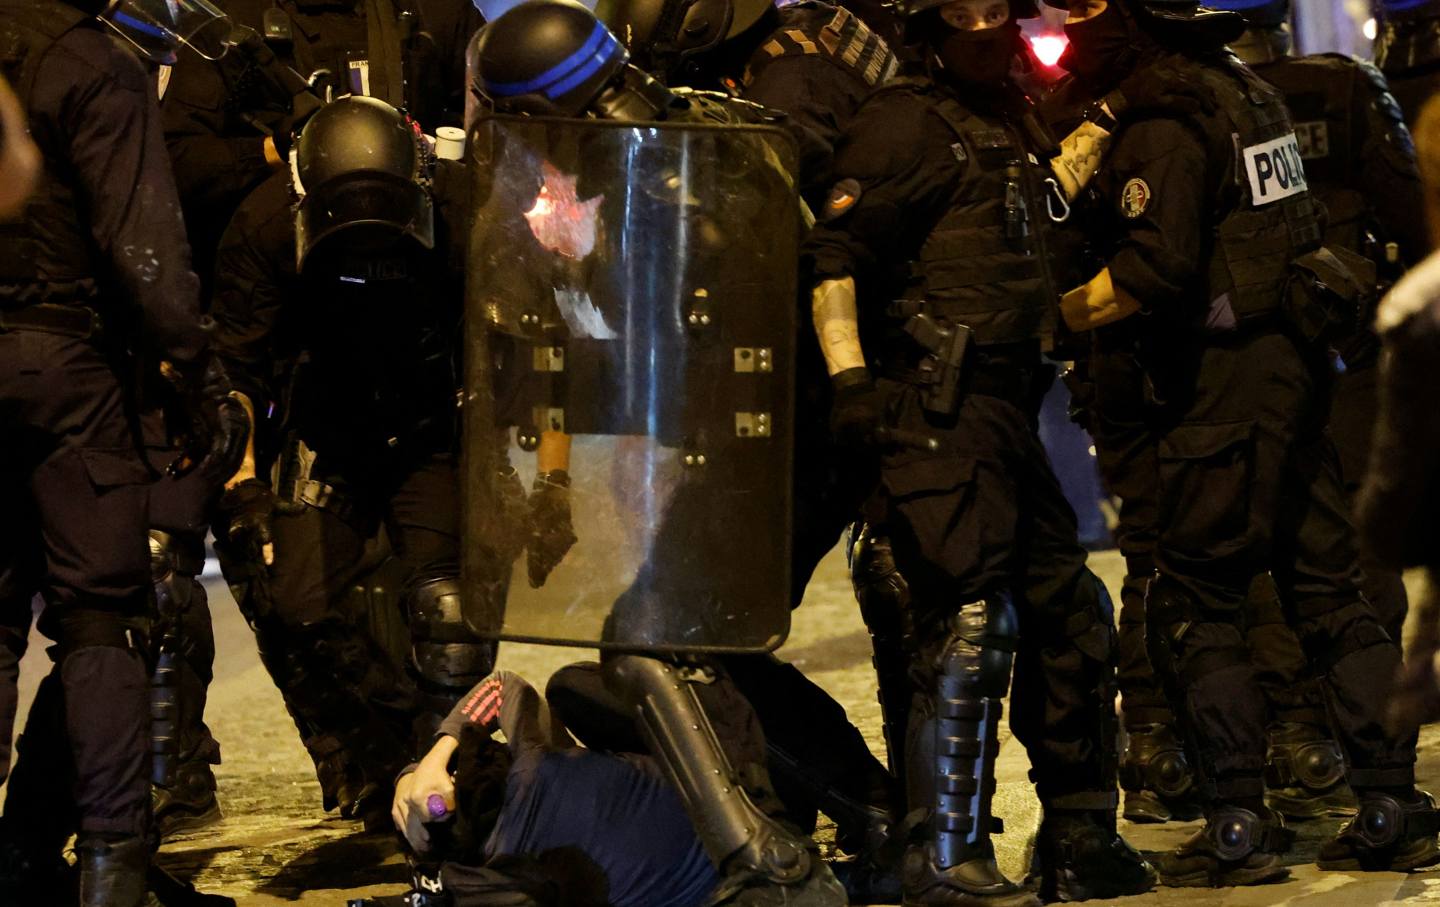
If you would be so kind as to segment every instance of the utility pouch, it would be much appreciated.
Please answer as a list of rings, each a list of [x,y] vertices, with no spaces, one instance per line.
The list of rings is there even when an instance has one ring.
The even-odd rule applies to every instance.
[[[1311,343],[1321,343],[1349,333],[1368,321],[1376,284],[1376,269],[1373,261],[1342,247],[1325,246],[1291,261],[1291,274],[1282,303],[1285,315],[1302,339]]]
[[[918,369],[924,379],[922,385],[922,406],[927,412],[952,418],[958,413],[961,401],[960,387],[963,364],[972,340],[972,332],[969,326],[937,320],[924,312],[912,316],[905,322],[904,331],[929,353],[921,362]]]

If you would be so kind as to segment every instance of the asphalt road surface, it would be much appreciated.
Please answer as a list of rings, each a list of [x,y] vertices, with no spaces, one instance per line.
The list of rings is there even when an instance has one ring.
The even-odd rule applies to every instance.
[[[207,718],[223,749],[224,763],[216,771],[225,819],[215,826],[166,845],[160,858],[167,867],[206,890],[234,896],[243,907],[291,904],[344,906],[349,898],[403,891],[403,861],[391,836],[365,833],[357,824],[324,815],[310,762],[274,688],[256,656],[252,636],[218,577],[208,576],[219,653]],[[882,758],[884,747],[869,660],[869,646],[837,551],[822,565],[795,620],[790,639],[778,654],[800,667],[839,700]],[[1237,905],[1363,905],[1440,902],[1440,872],[1408,875],[1321,873],[1311,863],[1321,842],[1334,833],[1338,819],[1300,824],[1291,880],[1277,885],[1228,890],[1164,889],[1125,902],[1136,905]],[[996,814],[1004,818],[1007,832],[996,840],[1001,867],[1014,877],[1021,876],[1028,857],[1030,836],[1038,820],[1038,804],[1026,779],[1027,761],[1019,745],[1006,744],[1001,750]],[[557,667],[588,655],[584,651],[508,644],[501,646],[500,666],[520,672],[539,687]],[[1198,826],[1194,823],[1122,828],[1130,841],[1144,851],[1170,848]],[[1440,791],[1440,728],[1422,733],[1419,772],[1422,785]],[[36,638],[22,680],[22,707],[47,666],[43,640]],[[1104,552],[1091,563],[1116,594],[1121,570],[1119,556]]]

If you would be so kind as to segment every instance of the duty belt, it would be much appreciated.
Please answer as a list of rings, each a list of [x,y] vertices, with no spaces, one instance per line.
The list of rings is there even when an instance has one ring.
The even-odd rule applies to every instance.
[[[103,329],[103,322],[99,313],[87,307],[50,304],[36,304],[16,309],[0,309],[0,332],[19,331],[31,331],[55,334],[86,340],[99,336]]]
[[[1022,400],[1029,395],[1028,387],[1033,378],[1033,369],[1010,365],[997,369],[988,366],[982,347],[973,361],[967,364],[961,384],[962,392],[1000,398],[1011,401]],[[925,387],[940,380],[936,371],[916,367],[909,362],[913,357],[901,355],[893,357],[882,355],[876,365],[876,372],[879,376],[903,383]]]

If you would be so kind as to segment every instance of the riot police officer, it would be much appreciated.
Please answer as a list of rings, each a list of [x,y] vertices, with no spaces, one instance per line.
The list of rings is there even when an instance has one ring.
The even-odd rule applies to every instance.
[[[1374,56],[1376,65],[1386,77],[1408,123],[1415,124],[1425,103],[1440,86],[1440,4],[1433,0],[1374,0],[1373,5],[1380,29],[1375,41]]]
[[[1282,90],[1294,118],[1311,191],[1327,206],[1327,240],[1375,259],[1378,266],[1393,271],[1417,259],[1427,245],[1419,206],[1420,190],[1410,138],[1378,70],[1350,58],[1331,54],[1297,58],[1290,55],[1289,3],[1282,0],[1223,0],[1212,5],[1244,15],[1250,28],[1230,46],[1265,79]],[[1329,729],[1324,703],[1293,633],[1288,628],[1268,578],[1252,586],[1247,636],[1272,713],[1266,767],[1267,803],[1289,818],[1310,818],[1352,808],[1353,800],[1344,787],[1342,757]],[[1153,820],[1184,806],[1194,778],[1184,759],[1163,694],[1144,656],[1144,602],[1138,595],[1124,599],[1121,624],[1121,686],[1130,741],[1121,776],[1128,789],[1126,815]],[[1351,499],[1363,480],[1375,407],[1374,388],[1379,341],[1367,326],[1337,341],[1342,369],[1337,376],[1329,426],[1339,452],[1346,487]],[[1140,467],[1143,445],[1124,444],[1129,454],[1117,457],[1125,420],[1097,416],[1105,436],[1104,458],[1116,487],[1125,493],[1127,516],[1146,509],[1153,516],[1154,487],[1146,488],[1147,471]],[[1362,547],[1367,593],[1392,639],[1399,639],[1406,608],[1405,590],[1398,573],[1380,568]],[[1144,577],[1153,572],[1153,550]]]
[[[837,178],[804,256],[815,278],[813,315],[837,396],[832,422],[837,440],[863,454],[869,446],[900,431],[932,436],[938,445],[881,451],[879,486],[866,511],[889,528],[895,561],[908,584],[912,701],[904,750],[910,807],[929,811],[927,842],[906,854],[904,878],[906,904],[1030,903],[1034,896],[1005,879],[996,868],[990,841],[996,734],[1013,661],[1016,675],[1012,728],[1027,747],[1045,816],[1035,852],[1041,895],[1073,899],[1143,892],[1154,882],[1150,869],[1115,833],[1112,620],[1108,594],[1086,566],[1075,523],[1042,450],[1033,421],[1043,377],[1039,346],[1054,325],[1055,224],[1066,208],[1058,171],[1036,166],[1037,150],[1021,125],[1030,107],[1008,76],[1021,39],[1018,18],[1039,15],[1029,3],[919,3],[908,8],[907,26],[925,50],[925,77],[896,83],[872,95],[847,132],[837,159]]]
[[[800,193],[812,210],[819,210],[830,187],[836,143],[866,96],[898,71],[898,62],[887,41],[849,7],[811,0],[780,6],[754,0],[717,0],[696,4],[665,0],[615,0],[597,5],[597,14],[625,39],[638,63],[669,85],[721,91],[780,112],[800,145]],[[790,764],[804,769],[778,771],[776,779],[798,819],[803,799],[819,806],[838,823],[841,848],[866,860],[888,826],[898,825],[900,795],[838,703],[791,665],[770,657],[727,658],[728,669],[760,713],[777,766]],[[802,427],[796,432],[795,521],[791,535],[793,603],[797,607],[816,568],[856,516],[865,479],[852,459],[840,456],[827,441],[826,424],[831,394],[812,332],[803,330],[797,384],[797,415]],[[851,899],[865,896],[851,883]]]
[[[465,210],[451,166],[437,166],[411,120],[380,100],[356,96],[335,101],[313,116],[298,140],[295,175],[278,174],[259,187],[239,208],[216,259],[216,346],[256,413],[276,406],[278,431],[266,430],[246,466],[231,479],[220,506],[228,516],[224,545],[254,569],[255,622],[264,658],[310,744],[316,736],[338,739],[352,756],[359,776],[346,786],[349,813],[382,822],[392,779],[411,754],[411,741],[444,716],[455,697],[490,670],[495,648],[474,638],[460,622],[455,581],[459,558],[455,416],[460,288],[451,242]],[[407,679],[338,606],[363,564],[366,543],[384,523],[403,568],[403,594],[412,642]]]
[[[1134,402],[1134,418],[1155,433],[1158,489],[1154,577],[1146,593],[1148,653],[1195,758],[1207,823],[1160,866],[1162,880],[1171,885],[1248,885],[1285,876],[1279,857],[1292,835],[1264,804],[1265,706],[1239,624],[1252,579],[1269,570],[1286,616],[1324,684],[1360,812],[1320,853],[1321,868],[1401,868],[1435,863],[1437,818],[1430,798],[1413,787],[1414,730],[1395,735],[1382,728],[1381,709],[1399,655],[1359,588],[1360,572],[1333,448],[1326,437],[1327,340],[1353,327],[1369,287],[1363,260],[1341,248],[1320,247],[1320,223],[1282,96],[1222,49],[1244,30],[1240,17],[1169,0],[1072,1],[1067,27],[1076,82],[1098,94],[1125,78],[1181,78],[1213,94],[1203,110],[1150,110],[1123,126],[1096,182],[1107,265],[1096,277],[1062,297],[1061,312],[1072,329],[1096,329],[1097,350],[1140,344],[1148,353],[1097,379],[1100,410],[1109,392]]]
[[[756,646],[754,620],[787,596],[779,548],[758,539],[736,545],[710,540],[728,524],[751,523],[788,496],[773,486],[790,478],[775,459],[790,440],[784,404],[760,394],[764,412],[724,413],[729,431],[691,422],[713,409],[685,395],[695,362],[687,338],[704,350],[713,316],[700,310],[711,297],[728,299],[720,327],[773,340],[727,353],[727,365],[764,356],[741,380],[766,386],[785,381],[795,326],[783,314],[770,321],[765,293],[793,291],[798,206],[794,176],[770,133],[741,127],[777,122],[776,114],[718,93],[667,89],[627,61],[627,52],[590,14],[574,4],[530,1],[485,26],[472,47],[472,87],[496,110],[575,119],[538,121],[477,117],[473,141],[494,181],[476,192],[488,202],[477,214],[472,309],[491,323],[490,347],[520,343],[522,376],[533,344],[564,358],[564,372],[632,383],[664,374],[664,391],[625,382],[608,394],[530,378],[521,384],[520,437],[529,434],[530,412],[562,413],[587,435],[638,435],[611,469],[580,456],[574,474],[611,472],[605,497],[640,475],[652,475],[659,503],[632,516],[647,543],[630,588],[592,602],[607,613],[592,629],[602,646],[643,651],[746,650]],[[615,749],[635,737],[658,758],[683,799],[707,852],[725,880],[713,897],[726,903],[842,903],[845,896],[809,841],[777,822],[755,716],[715,658],[665,658],[605,653],[598,668],[562,671],[549,692],[563,712],[566,701],[611,703],[602,715],[590,704],[565,713],[565,720],[589,745]],[[574,564],[532,593],[510,588],[504,614],[514,621],[533,621],[528,637],[548,638],[543,618],[560,598],[549,597]],[[614,507],[635,507],[629,494],[590,507],[576,503],[578,546],[604,551],[614,529],[579,527]],[[622,151],[605,138],[641,133],[597,127],[590,119],[658,121],[654,145]],[[750,572],[727,570],[696,598],[679,590],[718,559],[739,557]],[[694,134],[694,154],[721,157],[692,188],[679,173],[691,156],[666,142],[688,142]],[[640,344],[655,351],[651,365],[629,363],[622,351],[635,347],[635,330],[655,331]],[[694,338],[673,335],[674,313],[662,307],[682,298],[698,308],[680,316]],[[627,537],[594,570],[596,580],[626,558]],[[733,204],[752,214],[765,210],[766,225],[732,223]],[[680,444],[693,474],[676,483],[671,473]],[[673,251],[635,231],[642,227],[678,237]],[[709,124],[717,147],[684,127]],[[734,409],[719,390],[706,390],[721,409]],[[633,161],[623,178],[605,164]],[[512,322],[518,304],[540,311]],[[581,223],[551,236],[548,217],[561,225]],[[566,605],[578,625],[586,605]],[[666,635],[694,621],[684,640]],[[586,299],[584,318],[567,300]],[[632,275],[655,274],[625,289]]]
[[[36,739],[63,748],[22,783],[10,785],[48,793],[40,826],[7,829],[5,849],[22,851],[39,877],[0,879],[7,900],[41,902],[64,897],[42,874],[59,860],[72,814],[78,826],[79,903],[87,907],[136,907],[144,900],[148,863],[148,710],[143,649],[150,579],[145,547],[146,487],[153,478],[127,416],[127,349],[163,359],[186,390],[196,422],[191,437],[213,439],[200,471],[216,481],[237,463],[245,428],[225,375],[210,359],[173,181],[165,158],[157,109],[142,67],[102,22],[123,6],[121,34],[143,50],[169,50],[182,38],[219,54],[213,29],[224,21],[208,3],[117,3],[7,2],[3,8],[7,77],[15,84],[45,165],[22,219],[0,226],[0,362],[0,390],[8,443],[3,466],[6,524],[1,584],[0,771],[7,770],[16,695],[16,667],[28,633],[32,594],[44,596],[40,629],[56,641],[53,670],[43,683],[32,718]],[[27,818],[7,807],[7,823]]]
[[[785,113],[800,146],[802,198],[817,210],[829,187],[836,140],[867,94],[894,74],[899,64],[885,41],[848,8],[810,0],[778,7],[767,0],[708,0],[699,4],[673,0],[605,0],[596,6],[597,16],[628,44],[637,64],[668,85],[722,91]]]

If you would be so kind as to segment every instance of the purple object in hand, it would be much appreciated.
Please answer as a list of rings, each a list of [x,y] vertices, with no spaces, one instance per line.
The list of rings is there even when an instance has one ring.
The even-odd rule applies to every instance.
[[[444,798],[438,794],[431,794],[427,800],[427,810],[431,818],[436,819],[442,818],[447,815],[449,811],[446,805]]]

